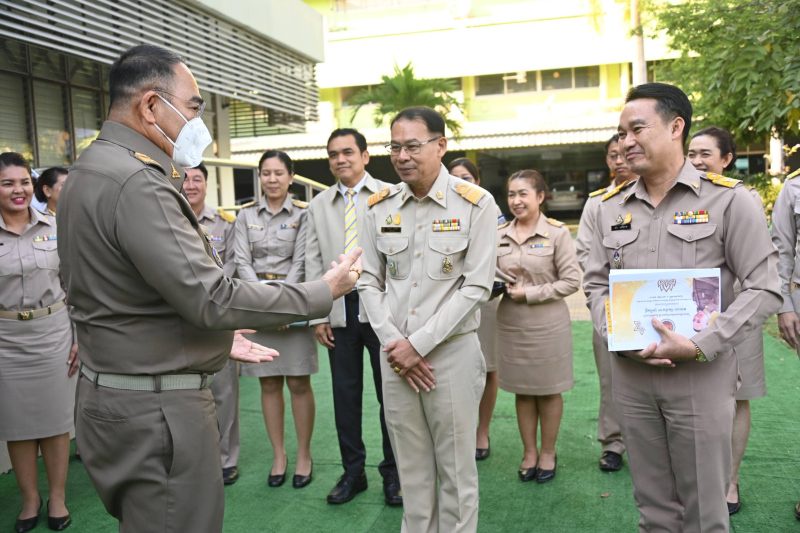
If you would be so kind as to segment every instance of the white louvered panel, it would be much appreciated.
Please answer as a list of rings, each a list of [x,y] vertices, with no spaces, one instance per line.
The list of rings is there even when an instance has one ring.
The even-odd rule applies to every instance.
[[[162,0],[95,0],[88,2],[73,0],[0,0],[0,35],[100,62],[110,64],[123,50],[140,43],[150,43],[166,47],[181,55],[190,66],[201,88],[214,93],[231,97],[305,120],[316,120],[318,92],[313,61],[299,54],[187,4]]]

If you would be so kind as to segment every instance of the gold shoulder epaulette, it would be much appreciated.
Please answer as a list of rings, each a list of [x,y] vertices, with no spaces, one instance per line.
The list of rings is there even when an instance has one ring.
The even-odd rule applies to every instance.
[[[295,199],[292,199],[292,204],[296,207],[303,209],[309,208],[308,207],[308,202],[303,201]]]
[[[229,223],[234,223],[236,219],[236,216],[221,208],[217,208],[217,214],[224,220]]]
[[[556,227],[560,227],[564,226],[564,222],[558,220],[553,218],[546,218],[547,222],[551,225]]]
[[[458,194],[471,203],[477,206],[479,202],[484,195],[484,191],[483,190],[468,183],[459,183],[455,185],[455,190]]]
[[[370,208],[388,197],[390,192],[390,188],[386,187],[375,193],[369,196],[367,200],[367,204]]]
[[[132,152],[133,157],[137,159],[146,165],[155,167],[163,173],[165,172],[162,166],[155,160],[149,156],[143,153],[137,152]]]
[[[706,179],[719,186],[723,186],[728,188],[732,188],[741,183],[741,180],[731,178],[714,173],[706,173]]]
[[[601,188],[592,192],[588,195],[590,198],[598,196],[602,194],[608,190],[605,188]]]
[[[497,229],[501,229],[505,228],[509,226],[511,222],[509,221],[507,221],[497,226]]]
[[[637,180],[630,180],[616,187],[602,196],[602,201],[606,201],[614,196],[624,189],[633,184]]]

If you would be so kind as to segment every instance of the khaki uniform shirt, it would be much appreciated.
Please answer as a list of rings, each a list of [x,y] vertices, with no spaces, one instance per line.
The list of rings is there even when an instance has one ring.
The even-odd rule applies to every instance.
[[[234,245],[234,224],[225,219],[220,211],[205,205],[198,218],[199,223],[205,227],[212,245],[217,251],[223,264],[223,270],[226,276],[233,276],[236,270],[235,266],[233,249]]]
[[[1,215],[0,218],[0,311],[18,311],[44,308],[63,300],[65,296],[59,276],[59,262],[55,218],[29,207],[31,220],[20,235],[8,231]]]
[[[657,207],[652,206],[643,179],[636,180],[613,196],[605,195],[597,215],[597,224],[584,278],[595,327],[605,338],[606,332],[605,302],[608,295],[608,275],[611,268],[639,269],[646,268],[721,268],[722,313],[713,324],[691,338],[710,360],[730,352],[733,346],[778,309],[780,293],[777,277],[777,252],[770,241],[766,223],[747,189],[733,179],[727,186],[713,183],[707,174],[697,171],[687,159],[674,185]],[[706,210],[709,222],[693,224],[675,224],[676,212]],[[742,291],[734,300],[733,283],[738,278],[742,283]]]
[[[324,281],[301,284],[253,284],[226,277],[190,206],[180,193],[184,175],[170,158],[142,135],[119,123],[107,121],[96,140],[78,158],[63,189],[57,214],[59,254],[72,317],[77,327],[82,362],[95,371],[128,374],[155,374],[189,372],[216,372],[227,362],[232,340],[232,330],[239,328],[263,328],[287,324],[311,316],[316,317],[328,315],[332,301],[330,290]]]
[[[403,183],[386,188],[385,199],[373,205],[367,213],[364,236],[360,243],[364,249],[363,260],[364,269],[358,287],[368,318],[382,345],[394,340],[407,338],[421,356],[425,356],[437,346],[452,336],[475,331],[480,323],[476,311],[480,303],[488,299],[493,282],[497,221],[494,202],[488,192],[452,176],[442,167],[428,194],[421,199],[415,198],[409,187]]]
[[[800,234],[797,229],[800,225],[800,179],[794,178],[785,181],[782,189],[775,202],[772,214],[772,240],[779,253],[778,274],[779,272],[782,303],[779,313],[794,312],[800,312],[800,308],[795,308],[791,296],[800,281],[800,263],[797,259],[800,245]]]
[[[511,280],[524,289],[528,304],[537,304],[562,299],[578,290],[580,281],[580,272],[572,238],[567,227],[562,223],[540,215],[534,233],[521,242],[517,241],[515,220],[498,228],[497,261],[498,277]]]
[[[594,234],[596,225],[597,212],[602,201],[603,192],[598,194],[592,193],[584,205],[581,215],[575,243],[577,256],[581,269],[585,271]],[[613,184],[600,191],[608,192],[614,188]]]
[[[320,279],[331,262],[338,260],[339,255],[343,253],[345,234],[344,227],[345,199],[339,190],[338,185],[334,185],[313,198],[309,205],[306,223],[306,252],[305,261],[306,279],[311,280]],[[390,185],[373,177],[365,172],[364,185],[356,196],[356,224],[358,235],[359,246],[364,236],[364,222],[367,210],[367,198],[372,194]],[[330,315],[324,319],[310,321],[311,325],[329,322],[332,328],[346,327],[344,299],[340,298],[334,304]],[[367,321],[363,310],[363,302],[359,301],[360,309],[360,320]]]
[[[294,202],[288,194],[283,205],[277,213],[270,213],[266,199],[263,195],[258,203],[241,210],[236,221],[234,252],[237,271],[240,278],[249,281],[258,281],[257,274],[274,274],[286,276],[285,282],[300,282],[304,280],[305,270],[306,210],[304,202]]]

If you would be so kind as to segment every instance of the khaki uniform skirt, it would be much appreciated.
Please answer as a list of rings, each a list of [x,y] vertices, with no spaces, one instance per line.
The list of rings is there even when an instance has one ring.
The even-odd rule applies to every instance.
[[[538,396],[561,393],[573,388],[573,380],[571,321],[567,304],[563,299],[535,305],[515,302],[504,296],[499,305],[497,315],[497,362],[500,389],[517,394]]]
[[[241,375],[253,377],[288,376],[300,376],[318,373],[318,359],[316,342],[311,329],[307,327],[291,327],[284,331],[270,330],[258,330],[256,334],[246,335],[248,339],[278,351],[281,355],[270,362],[252,364],[244,363],[240,365]]]
[[[67,377],[67,359],[72,343],[72,331],[66,306],[49,316],[27,321],[0,319],[0,440],[7,441],[31,440],[64,434],[74,430],[74,405],[77,376]]]

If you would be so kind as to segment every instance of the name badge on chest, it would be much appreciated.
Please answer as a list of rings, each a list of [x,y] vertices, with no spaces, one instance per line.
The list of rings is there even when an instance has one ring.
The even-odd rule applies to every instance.
[[[631,229],[632,213],[627,213],[623,216],[622,214],[618,215],[614,225],[610,226],[612,231],[627,230]]]

